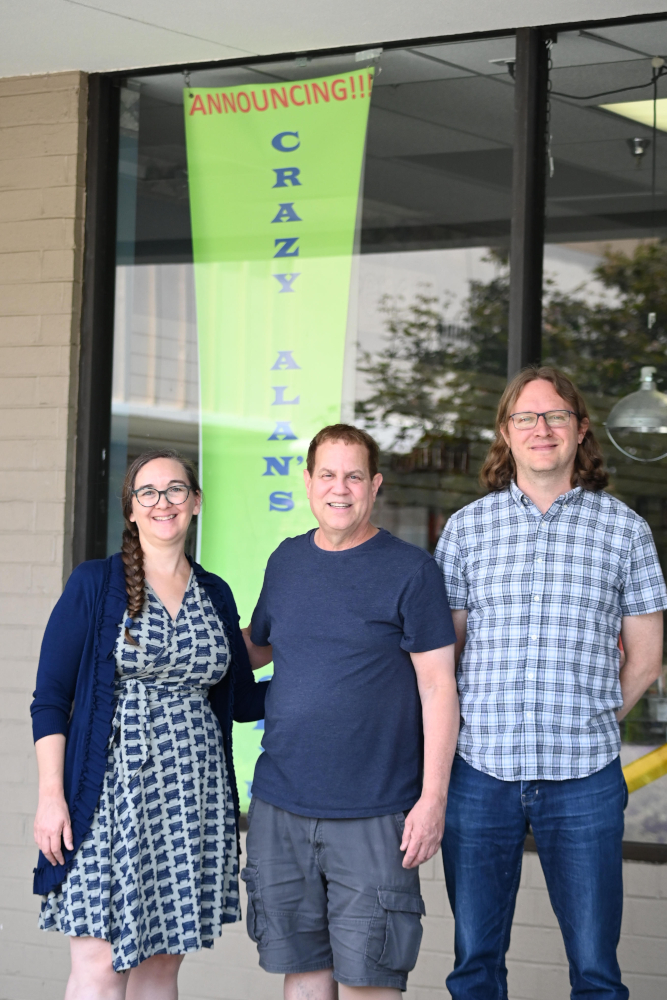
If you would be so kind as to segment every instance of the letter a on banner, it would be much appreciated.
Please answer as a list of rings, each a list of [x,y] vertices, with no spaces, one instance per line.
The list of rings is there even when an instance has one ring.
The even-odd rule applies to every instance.
[[[340,420],[351,269],[373,71],[364,70],[365,87],[358,86],[359,74],[316,79],[270,89],[263,85],[223,88],[187,88],[184,93],[189,189],[194,256],[201,395],[200,470],[207,503],[200,519],[200,559],[206,568],[221,575],[232,587],[244,624],[250,620],[270,554],[284,538],[308,531],[314,524],[301,478],[309,441],[321,427]],[[260,747],[253,724],[235,725],[235,757],[240,789],[249,788]]]

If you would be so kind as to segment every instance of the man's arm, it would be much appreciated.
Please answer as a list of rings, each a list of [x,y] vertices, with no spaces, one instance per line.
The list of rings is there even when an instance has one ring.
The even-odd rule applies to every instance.
[[[625,661],[620,670],[620,680],[624,706],[616,712],[617,720],[622,720],[637,702],[652,683],[659,678],[662,670],[663,626],[663,611],[657,611],[643,615],[624,616],[622,620],[621,635],[625,656]]]
[[[455,671],[454,644],[430,651],[411,654],[421,699],[424,737],[424,776],[421,796],[406,818],[401,850],[405,852],[403,867],[413,868],[426,861],[438,851],[443,837],[448,784],[460,726],[460,713]]]
[[[241,630],[253,671],[261,668],[272,662],[273,657],[271,645],[263,646],[259,646],[253,643],[251,637],[251,624]]]
[[[455,654],[455,660],[457,666],[466,641],[468,612],[467,608],[462,610],[452,610],[451,615],[456,635]]]

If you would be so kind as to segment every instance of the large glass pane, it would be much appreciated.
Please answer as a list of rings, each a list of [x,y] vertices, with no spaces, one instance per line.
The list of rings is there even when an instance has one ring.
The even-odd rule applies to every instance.
[[[619,452],[607,438],[603,425],[617,399],[638,389],[641,367],[655,366],[658,380],[667,379],[667,299],[667,138],[662,109],[667,97],[667,81],[662,79],[662,60],[653,57],[667,50],[667,24],[660,22],[562,33],[552,48],[550,128],[551,138],[551,174],[548,184],[544,303],[543,360],[567,370],[587,396],[611,474],[611,491],[646,519],[651,526],[663,567],[667,569],[667,461],[644,464],[635,460],[666,452],[658,436],[633,435],[621,442],[634,459]],[[622,725],[624,765],[667,740],[667,701],[664,676],[641,700]],[[667,843],[667,778],[663,778],[632,794],[626,813],[626,839]],[[654,96],[657,128],[653,130]]]
[[[493,427],[495,406],[505,383],[507,360],[508,257],[512,171],[513,85],[506,64],[514,57],[514,37],[466,43],[444,44],[385,54],[374,91],[369,127],[359,274],[358,316],[357,419],[376,435],[383,449],[384,484],[377,504],[376,521],[402,538],[432,550],[449,514],[479,496],[477,477]]]

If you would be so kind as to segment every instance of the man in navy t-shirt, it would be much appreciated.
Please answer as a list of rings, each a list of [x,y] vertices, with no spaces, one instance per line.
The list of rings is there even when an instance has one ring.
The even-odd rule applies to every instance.
[[[370,524],[371,512],[382,478],[378,471],[378,446],[367,433],[343,423],[325,428],[310,442],[305,479],[310,505],[319,527],[282,543],[269,559],[263,587],[246,639],[254,668],[274,660],[274,674],[266,700],[265,734],[254,777],[244,878],[248,889],[248,933],[257,944],[262,968],[285,975],[285,998],[350,999],[362,989],[365,1000],[387,1000],[402,991],[418,956],[423,909],[417,866],[437,853],[442,839],[449,774],[460,724],[454,662],[455,636],[441,574],[429,554]]]

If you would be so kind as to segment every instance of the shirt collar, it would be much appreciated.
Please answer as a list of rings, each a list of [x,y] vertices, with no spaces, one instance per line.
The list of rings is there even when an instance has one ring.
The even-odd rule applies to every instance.
[[[533,501],[519,488],[513,479],[510,485],[510,493],[515,504],[523,507],[534,506]],[[568,504],[582,493],[582,488],[576,485],[574,488],[557,498],[552,506],[557,505],[560,509]]]

